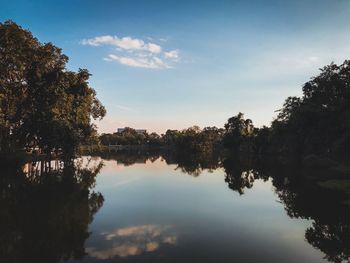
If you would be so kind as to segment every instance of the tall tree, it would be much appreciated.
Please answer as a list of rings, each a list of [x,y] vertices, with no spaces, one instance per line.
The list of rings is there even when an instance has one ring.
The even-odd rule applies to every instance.
[[[249,143],[249,138],[253,135],[254,129],[253,122],[249,119],[244,119],[244,114],[240,112],[237,115],[230,118],[228,120],[224,127],[225,127],[225,133],[223,141],[224,142],[224,146],[232,150],[239,150],[243,147],[247,149],[249,149],[250,148]]]
[[[301,98],[293,97],[288,97],[279,113],[277,118],[272,124],[272,145],[289,152],[293,152],[300,156],[312,153],[323,155],[328,155],[339,158],[349,156],[350,142],[350,61],[346,60],[343,64],[337,65],[333,63],[321,69],[321,73],[317,76],[313,78],[303,86],[303,95]]]
[[[29,31],[23,29],[11,20],[0,24],[0,153],[10,152],[16,147],[39,147],[44,153],[48,154],[54,150],[60,149],[68,156],[73,156],[79,144],[90,139],[95,132],[95,128],[90,119],[104,118],[106,111],[97,98],[95,90],[89,86],[88,81],[90,74],[86,69],[80,69],[76,73],[65,68],[69,58],[62,53],[61,49],[50,43],[41,44]]]

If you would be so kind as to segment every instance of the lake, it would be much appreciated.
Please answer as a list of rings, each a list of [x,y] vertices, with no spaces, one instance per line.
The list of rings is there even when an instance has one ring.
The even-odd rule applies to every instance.
[[[79,180],[73,184],[65,182],[65,195],[54,193],[57,189],[57,185],[49,180],[45,180],[45,190],[37,190],[32,185],[23,199],[17,203],[28,209],[24,212],[1,213],[2,221],[8,233],[0,242],[8,262],[25,262],[25,258],[35,257],[38,262],[130,262],[327,262],[341,262],[349,257],[349,224],[346,207],[333,205],[322,199],[323,194],[317,194],[315,190],[295,188],[299,182],[293,182],[282,174],[273,177],[260,174],[252,169],[242,168],[232,172],[227,165],[212,166],[207,169],[203,163],[190,166],[180,165],[160,156],[129,159],[128,161],[118,158],[84,157],[83,164],[89,160],[88,167],[97,166],[102,160],[103,166],[88,191],[78,185]],[[9,198],[1,201],[10,210],[16,209],[7,203],[13,199]],[[44,200],[43,193],[47,193],[49,200]],[[306,193],[312,192],[311,198]]]

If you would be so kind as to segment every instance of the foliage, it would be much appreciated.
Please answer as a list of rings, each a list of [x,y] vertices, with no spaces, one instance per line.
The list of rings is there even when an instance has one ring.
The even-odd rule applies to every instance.
[[[208,152],[213,152],[217,150],[220,146],[223,132],[223,130],[215,127],[205,127],[202,131],[197,125],[192,127],[188,128],[181,131],[173,130],[168,130],[164,136],[164,140],[165,144],[173,148],[178,151],[183,152],[193,153]]]
[[[283,106],[278,112],[277,118],[272,122],[271,127],[254,128],[250,119],[244,119],[244,115],[241,113],[229,119],[225,125],[224,146],[231,150],[249,152],[254,152],[260,154],[267,153],[284,154],[300,158],[312,154],[321,155],[343,160],[349,158],[350,154],[350,60],[347,60],[339,66],[333,63],[321,69],[321,73],[303,85],[303,97],[288,97]]]
[[[241,150],[250,151],[250,144],[251,146],[250,140],[254,133],[254,127],[252,121],[249,119],[244,119],[244,114],[240,112],[237,115],[230,118],[228,120],[224,127],[225,127],[225,133],[223,141],[225,147],[234,150]]]
[[[317,76],[313,78],[303,86],[303,95],[301,98],[293,97],[289,97],[285,102],[276,119],[272,124],[271,145],[275,149],[279,146],[282,150],[294,153],[301,156],[313,153],[323,155],[339,158],[347,156],[350,152],[350,93],[350,61],[348,60],[339,66],[333,63],[321,69],[321,73]]]
[[[121,132],[119,132],[111,134],[103,134],[100,136],[100,140],[103,145],[141,145],[146,144],[148,143],[150,139],[154,140],[154,138],[158,138],[153,134],[149,135],[147,132],[141,133],[138,132],[134,129],[127,127]]]
[[[61,49],[50,43],[41,44],[29,31],[23,29],[14,22],[7,21],[0,24],[0,153],[5,154],[13,151],[17,148],[39,148],[43,153],[50,154],[53,150],[61,150],[68,156],[74,155],[78,145],[89,140],[95,132],[95,127],[91,123],[91,119],[102,118],[105,114],[105,109],[97,99],[95,90],[88,85],[89,71],[80,68],[78,72],[69,71],[66,67],[69,58],[62,53]]]
[[[110,134],[102,134],[100,137],[101,144],[106,145],[117,145],[140,146],[147,146],[153,148],[171,148],[172,150],[190,153],[211,152],[215,151],[220,147],[223,133],[223,129],[219,129],[215,127],[207,127],[200,129],[197,125],[180,131],[176,130],[167,130],[165,134],[159,135],[154,132],[150,134],[146,132],[141,133],[131,128],[126,128],[121,132]]]

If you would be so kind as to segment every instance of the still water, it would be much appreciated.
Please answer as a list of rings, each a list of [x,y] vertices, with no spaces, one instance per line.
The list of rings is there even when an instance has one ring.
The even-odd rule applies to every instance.
[[[190,162],[185,163],[157,156],[141,158],[114,158],[86,157],[79,161],[80,168],[66,171],[59,168],[48,176],[32,174],[33,164],[17,171],[5,171],[12,180],[0,182],[1,192],[0,204],[2,208],[0,215],[0,262],[185,262],[348,262],[350,253],[350,234],[348,206],[338,205],[324,192],[305,186],[306,182],[287,176],[291,171],[276,169],[256,169],[233,160]],[[93,173],[81,167],[99,167],[101,160],[104,166]]]
[[[305,231],[312,226],[313,220],[293,219],[288,216],[270,180],[255,180],[253,188],[243,189],[244,194],[232,191],[225,182],[225,174],[222,168],[211,171],[205,170],[198,176],[192,176],[181,171],[177,165],[169,165],[160,158],[152,162],[148,160],[144,163],[137,163],[127,166],[114,160],[104,160],[104,166],[97,178],[95,190],[103,194],[105,201],[89,228],[91,235],[85,243],[87,255],[82,262],[277,262],[324,262],[324,254],[319,250],[312,247],[305,239]]]

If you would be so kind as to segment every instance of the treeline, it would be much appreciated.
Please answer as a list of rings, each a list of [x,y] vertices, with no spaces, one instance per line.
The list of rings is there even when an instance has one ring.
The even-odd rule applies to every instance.
[[[23,29],[11,20],[0,24],[0,160],[3,160],[21,150],[33,150],[49,156],[53,153],[61,153],[68,158],[74,157],[81,144],[89,145],[99,142],[103,145],[145,145],[149,147],[165,147],[181,152],[195,154],[206,152],[215,152],[224,150],[232,152],[247,152],[259,155],[272,154],[291,156],[299,158],[311,155],[316,155],[345,160],[350,158],[350,61],[346,60],[343,64],[337,65],[333,63],[321,69],[321,73],[303,85],[303,97],[288,97],[269,127],[256,128],[250,119],[245,119],[243,114],[239,113],[228,120],[224,128],[208,127],[201,129],[197,125],[184,130],[168,130],[165,134],[141,133],[129,128],[120,133],[104,134],[98,138],[96,128],[90,120],[103,118],[106,111],[97,98],[95,90],[88,85],[90,75],[87,70],[81,69],[77,72],[68,70],[66,66],[68,59],[59,48],[50,43],[41,43],[28,31]]]
[[[134,129],[127,127],[121,132],[119,132],[111,134],[102,134],[100,137],[100,142],[104,145],[144,145],[159,146],[161,142],[161,137],[156,133],[152,133],[150,134],[146,132],[138,132]]]
[[[11,20],[0,24],[0,161],[25,149],[30,149],[49,156],[54,152],[61,153],[68,158],[74,156],[80,144],[89,143],[97,136],[96,127],[91,123],[91,119],[98,119],[103,117],[106,111],[97,98],[95,90],[89,86],[88,82],[90,75],[86,69],[80,69],[77,73],[66,68],[68,57],[62,53],[61,49],[50,43],[41,43],[28,31],[23,29]]]
[[[350,61],[346,60],[343,64],[337,65],[333,63],[321,69],[321,73],[303,85],[302,89],[303,93],[302,97],[288,97],[281,110],[277,110],[278,114],[269,127],[265,126],[261,128],[254,127],[252,120],[244,118],[244,114],[240,113],[230,118],[223,128],[209,127],[202,129],[196,126],[183,130],[168,130],[165,134],[159,135],[154,133],[150,134],[146,133],[140,134],[130,128],[121,133],[109,134],[104,134],[99,138],[103,145],[114,144],[131,144],[168,147],[180,151],[189,153],[212,152],[224,149],[234,153],[247,152],[259,155],[266,154],[274,154],[298,158],[314,155],[344,160],[350,158]]]
[[[224,129],[219,129],[215,127],[207,127],[201,130],[198,126],[194,126],[180,131],[178,130],[167,130],[165,134],[158,135],[157,133],[138,132],[134,129],[127,127],[122,132],[118,132],[111,134],[102,134],[100,137],[100,141],[102,145],[127,145],[155,147],[167,147],[179,151],[189,153],[208,152],[212,152],[220,148],[223,135],[224,135]]]

